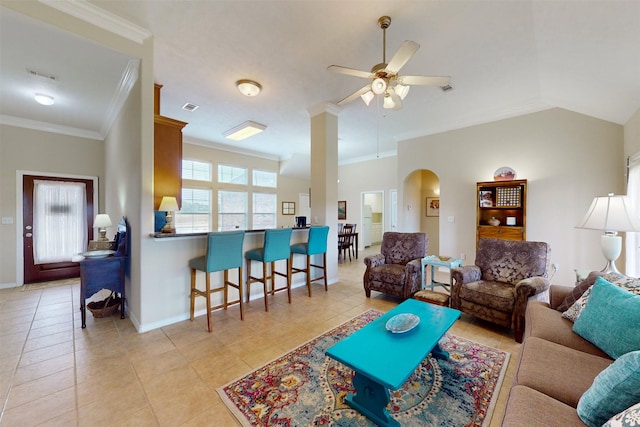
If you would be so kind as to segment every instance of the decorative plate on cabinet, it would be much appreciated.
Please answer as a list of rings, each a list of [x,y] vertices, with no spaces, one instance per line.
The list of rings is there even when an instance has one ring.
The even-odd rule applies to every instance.
[[[501,167],[494,172],[494,181],[508,181],[513,180],[516,178],[516,174],[515,170],[509,167]]]

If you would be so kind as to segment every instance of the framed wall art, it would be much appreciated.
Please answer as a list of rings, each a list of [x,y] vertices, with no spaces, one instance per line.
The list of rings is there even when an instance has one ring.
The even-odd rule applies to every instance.
[[[338,201],[338,220],[346,220],[347,218],[347,202],[345,201]]]
[[[426,216],[429,217],[438,217],[439,215],[439,211],[440,203],[439,198],[426,197]]]
[[[283,201],[282,204],[282,215],[295,215],[295,202],[289,202]]]

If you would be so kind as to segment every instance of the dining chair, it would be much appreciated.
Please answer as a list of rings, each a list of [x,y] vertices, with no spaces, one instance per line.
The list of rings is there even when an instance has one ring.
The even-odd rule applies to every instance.
[[[243,273],[242,266],[242,253],[245,231],[214,232],[208,233],[206,255],[188,261],[191,272],[191,292],[190,319],[194,321],[195,296],[205,297],[206,301],[208,331],[212,333],[211,311],[220,308],[227,309],[228,305],[239,304],[241,321],[244,319],[244,306],[242,280]],[[223,283],[218,287],[211,289],[211,273],[223,271]],[[197,271],[205,271],[205,291],[199,290],[196,285],[196,277]],[[211,302],[211,295],[218,292],[224,292],[223,303],[212,307]],[[228,287],[232,287],[238,290],[238,300],[228,301]],[[229,280],[229,271],[233,269],[238,269],[238,280],[235,284]]]
[[[256,248],[245,252],[245,256],[247,265],[247,303],[250,299],[250,289],[252,283],[258,282],[263,283],[265,311],[268,311],[268,294],[274,295],[277,291],[287,290],[289,303],[291,303],[291,287],[290,240],[292,232],[292,228],[284,228],[280,229],[269,229],[265,231],[264,238],[264,246],[260,248]],[[252,261],[262,262],[263,270],[262,277],[256,277],[251,275],[251,267]],[[275,266],[276,261],[286,260],[286,273],[276,271]],[[286,287],[276,288],[276,281],[277,275],[286,278]],[[268,281],[271,280],[271,291],[268,290]],[[270,275],[268,267],[270,263]]]
[[[328,291],[326,263],[327,242],[329,226],[312,226],[309,230],[308,241],[305,243],[299,243],[292,245],[290,249],[291,253],[291,260],[290,262],[292,275],[299,273],[306,273],[306,284],[308,288],[309,298],[312,294],[311,283],[322,279],[324,282],[325,291]],[[306,268],[294,268],[293,257],[295,253],[299,254],[306,255]],[[322,269],[323,273],[320,277],[311,278],[311,267]],[[323,260],[323,265],[312,264],[311,257],[322,254]]]
[[[349,253],[349,259],[351,262],[353,251],[353,241],[354,237],[353,232],[353,224],[345,224],[342,229],[342,232],[338,236],[338,253],[339,257],[338,259],[340,262],[340,259],[346,260],[346,254]]]

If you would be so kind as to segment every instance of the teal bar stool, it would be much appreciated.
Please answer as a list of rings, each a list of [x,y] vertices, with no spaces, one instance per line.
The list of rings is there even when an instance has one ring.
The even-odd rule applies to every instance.
[[[191,296],[190,319],[194,321],[194,308],[196,296],[202,296],[206,299],[208,332],[212,332],[211,311],[220,308],[226,309],[230,305],[239,303],[241,320],[244,320],[244,305],[242,281],[243,273],[243,259],[242,254],[245,231],[231,231],[229,232],[212,232],[208,234],[207,248],[205,256],[199,257],[189,261],[189,266],[191,270]],[[211,289],[210,277],[212,272],[224,271],[224,281],[221,287]],[[206,282],[204,292],[196,288],[196,271],[205,271]],[[211,307],[211,293],[224,292],[224,300],[223,304]],[[237,288],[239,296],[239,300],[228,301],[228,286]],[[229,279],[229,270],[238,268],[238,283],[232,283]]]
[[[291,266],[292,274],[301,273],[306,273],[306,281],[309,297],[313,296],[312,295],[311,283],[323,279],[326,292],[328,290],[326,265],[327,239],[328,238],[329,226],[312,226],[309,230],[309,234],[307,243],[301,243],[292,245],[290,249],[291,253]],[[306,255],[306,268],[297,268],[293,267],[293,257],[295,253]],[[323,254],[323,265],[311,264],[311,256]],[[322,276],[311,279],[311,266],[323,270]]]
[[[250,298],[250,294],[251,284],[257,282],[263,283],[264,295],[265,311],[268,311],[268,281],[271,280],[271,295],[278,291],[287,290],[289,303],[291,303],[291,271],[289,259],[290,255],[290,240],[292,232],[292,228],[285,228],[281,229],[269,229],[265,231],[264,243],[264,247],[250,250],[245,253],[247,265],[247,302]],[[255,277],[251,275],[251,265],[252,261],[258,261],[263,263],[263,272],[262,277]],[[275,270],[275,262],[280,260],[286,260],[286,273],[279,272]],[[286,287],[276,288],[276,276],[286,277]],[[271,265],[271,274],[268,273],[268,264]]]

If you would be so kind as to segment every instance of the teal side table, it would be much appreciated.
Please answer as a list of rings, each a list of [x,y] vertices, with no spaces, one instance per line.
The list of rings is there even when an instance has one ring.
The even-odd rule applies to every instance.
[[[447,284],[445,283],[437,282],[434,280],[436,267],[444,267],[450,270],[453,268],[462,266],[462,259],[452,258],[446,261],[441,260],[438,256],[432,255],[424,257],[421,261],[422,281],[423,287],[421,288],[426,289],[428,285],[433,292],[435,286],[441,286],[450,293],[451,282]],[[425,287],[425,266],[431,266],[431,271],[429,282]]]

